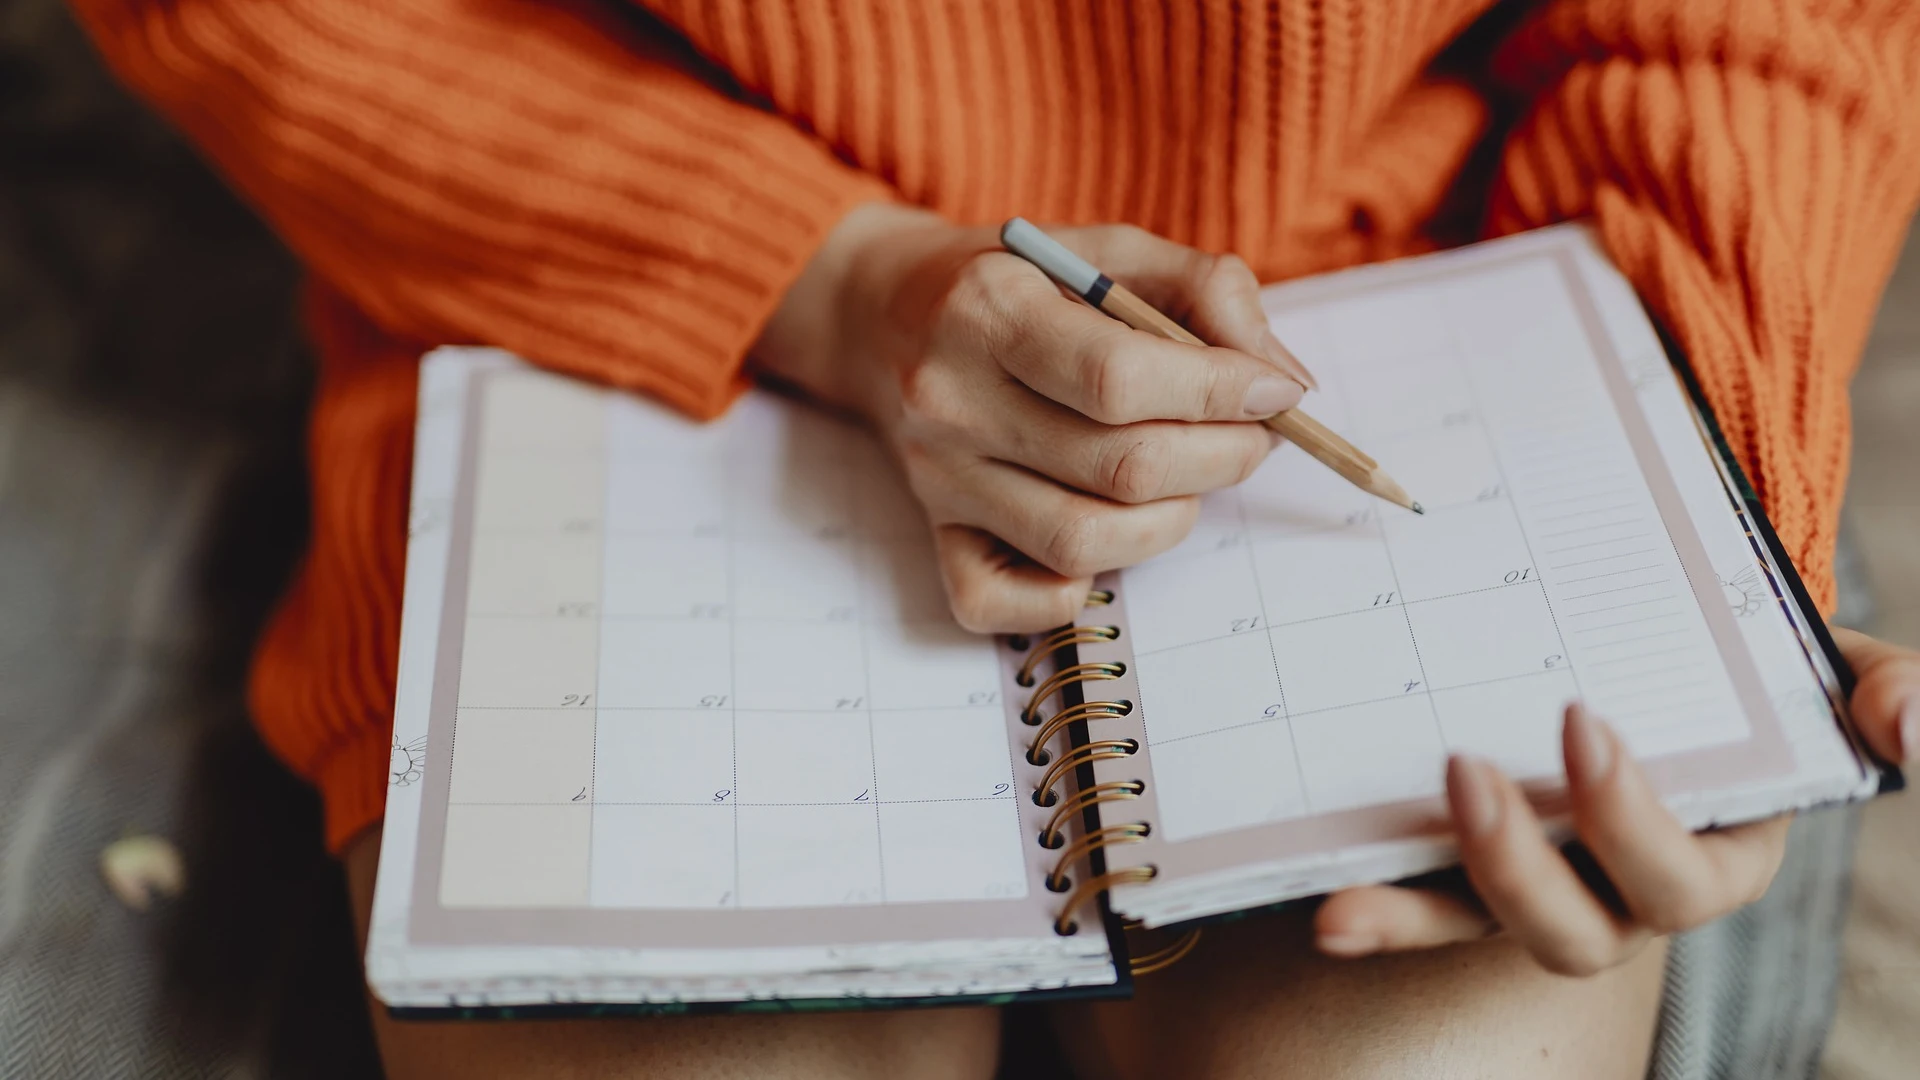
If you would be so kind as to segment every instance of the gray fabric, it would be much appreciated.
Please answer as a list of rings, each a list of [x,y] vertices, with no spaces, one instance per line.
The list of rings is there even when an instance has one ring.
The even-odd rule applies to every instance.
[[[274,763],[245,724],[242,682],[247,649],[302,540],[299,435],[307,374],[291,326],[292,263],[173,137],[111,86],[57,0],[0,3],[0,1077],[377,1076],[338,867],[321,854],[315,800]],[[1853,817],[1828,812],[1797,823],[1785,870],[1760,905],[1675,942],[1652,1076],[1660,1080],[1767,1080],[1811,1075],[1831,1013]],[[126,911],[103,889],[96,863],[102,846],[129,831],[170,836],[187,853],[189,889],[146,915]]]
[[[51,0],[0,3],[0,1078],[366,1077],[379,1075],[360,992],[341,872],[321,851],[316,799],[267,755],[245,719],[242,678],[251,642],[303,541],[303,482],[299,455],[307,369],[292,328],[293,264],[173,136],[110,84],[63,8]],[[103,847],[126,833],[152,833],[175,841],[187,860],[188,891],[142,914],[124,909],[104,888],[97,861]]]
[[[1655,1080],[1748,1080],[1752,1078],[1803,1078],[1815,1076],[1838,992],[1840,935],[1847,908],[1848,884],[1858,813],[1854,809],[1831,809],[1804,815],[1793,824],[1782,870],[1763,900],[1700,930],[1677,936],[1671,944],[1658,1036],[1648,1075]]]

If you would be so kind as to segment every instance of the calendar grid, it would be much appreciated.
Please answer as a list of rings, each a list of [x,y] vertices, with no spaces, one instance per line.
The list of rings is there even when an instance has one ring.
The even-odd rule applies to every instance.
[[[1273,639],[1274,628],[1265,599],[1265,591],[1261,586],[1257,560],[1254,555],[1250,529],[1247,522],[1244,500],[1236,490],[1234,494],[1234,503],[1242,534],[1242,544],[1246,552],[1249,572],[1252,577],[1256,594],[1260,599],[1261,625],[1266,640],[1281,712],[1281,718],[1285,721],[1296,777],[1306,808],[1311,811],[1310,796],[1305,794],[1308,789],[1292,713],[1287,700],[1285,680],[1282,676],[1277,646]]]
[[[1369,504],[1366,513],[1370,530],[1377,535],[1393,589],[1393,599],[1397,603],[1412,651],[1422,696],[1426,702],[1435,735],[1444,754],[1448,747],[1447,734],[1434,698],[1432,681],[1421,653],[1419,638],[1408,609],[1408,597],[1403,586],[1398,565],[1394,557],[1393,544],[1380,519],[1380,507]],[[1351,416],[1352,403],[1344,382],[1329,371],[1329,382],[1340,389],[1340,395]],[[1337,357],[1343,355],[1339,344],[1330,344],[1329,353]],[[1484,590],[1464,590],[1466,594]],[[1415,688],[1408,686],[1406,692]]]
[[[695,427],[662,410],[541,373],[519,372],[481,381],[477,389],[470,532],[474,545],[459,649],[463,673],[451,711],[462,732],[446,798],[442,900],[454,905],[716,910],[1021,900],[1037,883],[1020,836],[999,657],[991,640],[960,632],[937,593],[937,563],[919,510],[897,476],[873,469],[880,447],[821,414],[751,396],[721,425]]]
[[[1262,622],[1272,630],[1381,610],[1389,606],[1396,607],[1423,604],[1505,589],[1522,588],[1537,585],[1532,582],[1514,582],[1434,596],[1411,599],[1398,598],[1388,603],[1354,608],[1291,620],[1277,620],[1270,623]],[[1147,656],[1209,643],[1240,635],[1231,632],[1148,650],[1136,651],[1135,656]]]
[[[1263,726],[1312,716],[1335,713],[1358,706],[1375,705],[1404,699],[1407,695],[1403,692],[1364,700],[1343,702],[1339,704],[1299,711],[1271,718],[1261,718],[1207,730],[1169,737],[1163,736],[1156,745],[1163,745],[1207,738],[1224,733]],[[1437,691],[1459,690],[1548,677],[1555,673],[1550,671],[1520,673],[1494,678],[1437,687]]]
[[[1491,461],[1498,477],[1512,524],[1526,548],[1529,565],[1536,568],[1534,579],[1539,589],[1564,661],[1562,667],[1573,681],[1576,693],[1585,696],[1574,651],[1569,647],[1546,582],[1546,567],[1537,559],[1533,543],[1516,501],[1522,495],[1509,476],[1503,444],[1487,430]],[[1466,383],[1476,403],[1476,420],[1486,431],[1487,419],[1484,410],[1485,394],[1476,379],[1471,365],[1463,361],[1466,347],[1450,322],[1442,322],[1441,331],[1449,345],[1448,353],[1454,366]],[[1588,509],[1585,514],[1609,513],[1639,507],[1639,502],[1630,501],[1605,508]],[[1594,439],[1582,444],[1591,448],[1587,454],[1604,448],[1600,440]],[[1582,515],[1566,514],[1548,520],[1558,522]]]

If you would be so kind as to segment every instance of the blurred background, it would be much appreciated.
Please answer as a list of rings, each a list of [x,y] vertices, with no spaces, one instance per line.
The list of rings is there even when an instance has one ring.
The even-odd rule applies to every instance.
[[[260,747],[244,717],[243,680],[250,643],[298,557],[304,534],[303,415],[312,372],[296,327],[294,262],[181,143],[109,80],[59,0],[0,0],[0,1076],[374,1077],[379,1071],[366,1020],[341,871],[321,853],[318,802]],[[1849,492],[1842,620],[1920,647],[1920,245],[1910,244],[1855,385],[1856,459]],[[1906,1080],[1920,1071],[1920,796],[1880,800],[1863,814],[1837,1020],[1824,1067],[1832,1080]],[[184,853],[187,888],[141,914],[113,899],[99,870],[102,849],[132,834],[166,837]]]

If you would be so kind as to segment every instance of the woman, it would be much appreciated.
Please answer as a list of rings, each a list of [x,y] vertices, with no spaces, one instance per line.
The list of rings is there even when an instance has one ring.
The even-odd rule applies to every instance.
[[[265,739],[326,796],[329,845],[344,855],[364,921],[388,754],[416,356],[431,342],[495,343],[556,369],[649,392],[701,417],[721,412],[742,383],[744,363],[869,420],[899,455],[934,524],[955,616],[977,630],[1033,629],[1064,621],[1090,575],[1164,550],[1192,524],[1196,494],[1244,477],[1270,446],[1250,417],[1292,405],[1311,375],[1264,331],[1255,283],[1423,250],[1445,240],[1591,214],[1624,271],[1687,350],[1722,422],[1820,603],[1832,604],[1831,552],[1846,449],[1846,381],[1920,185],[1920,18],[1901,2],[1565,0],[1496,8],[1487,0],[1277,0],[1273,2],[716,0],[566,7],[501,0],[77,0],[108,60],[202,145],[312,268],[311,325],[324,362],[313,422],[314,540],[304,571],[259,649],[252,698]],[[1574,713],[1565,740],[1581,831],[1624,902],[1609,908],[1572,874],[1506,780],[1457,770],[1450,792],[1481,906],[1399,888],[1354,889],[1320,908],[1315,926],[1274,918],[1228,930],[1132,1003],[1061,1013],[1061,1038],[1085,1074],[1630,1076],[1643,1072],[1660,993],[1661,934],[1694,926],[1760,894],[1779,863],[1784,822],[1691,838],[1661,811],[1603,726]],[[990,1075],[999,1017],[988,1009],[816,1017],[437,1026],[375,1021],[392,1075]],[[986,225],[1016,213],[1069,226],[1060,236],[1222,348],[1199,350],[1143,338],[1074,306],[993,246]],[[1920,750],[1920,658],[1850,635],[1844,645],[1863,677],[1854,704],[1876,747],[1897,758]]]

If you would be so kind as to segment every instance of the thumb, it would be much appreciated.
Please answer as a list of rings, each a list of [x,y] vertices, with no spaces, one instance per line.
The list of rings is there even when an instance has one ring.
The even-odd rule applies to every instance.
[[[1834,640],[1858,679],[1849,704],[1856,725],[1873,750],[1891,762],[1920,763],[1920,654],[1837,625],[1831,628]]]

